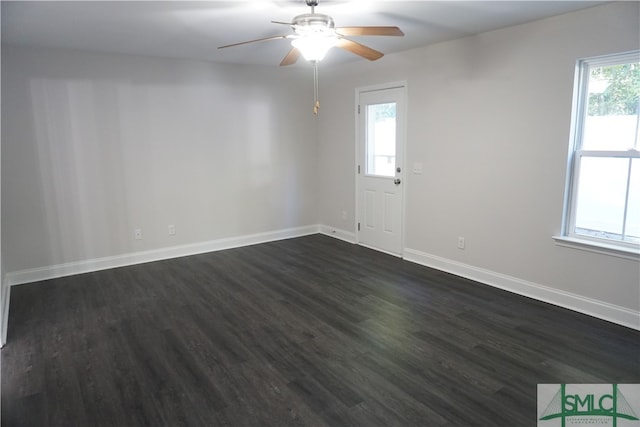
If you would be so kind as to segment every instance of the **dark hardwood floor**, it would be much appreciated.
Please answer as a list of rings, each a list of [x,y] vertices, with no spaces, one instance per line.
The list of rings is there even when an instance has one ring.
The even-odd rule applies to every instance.
[[[640,333],[564,309],[519,296],[321,235],[300,238],[12,287],[8,343],[2,351],[2,426],[376,426],[536,426],[537,383],[640,383]]]

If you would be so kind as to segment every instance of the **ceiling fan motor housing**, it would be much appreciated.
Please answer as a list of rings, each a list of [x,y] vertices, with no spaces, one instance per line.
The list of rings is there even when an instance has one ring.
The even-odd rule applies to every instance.
[[[294,17],[292,24],[292,27],[295,32],[300,35],[314,33],[325,33],[334,34],[335,23],[332,17],[322,14],[311,13],[309,14],[304,14]]]

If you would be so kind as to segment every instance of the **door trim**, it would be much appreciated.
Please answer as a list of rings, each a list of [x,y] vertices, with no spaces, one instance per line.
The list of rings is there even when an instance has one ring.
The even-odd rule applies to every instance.
[[[406,202],[406,190],[409,173],[407,167],[407,139],[408,130],[407,126],[408,120],[408,84],[406,80],[400,80],[386,83],[359,87],[356,87],[355,92],[354,112],[355,140],[354,148],[355,156],[354,168],[355,190],[355,220],[354,224],[355,236],[354,240],[356,244],[385,253],[402,258],[404,258],[405,242]],[[400,118],[404,131],[400,143],[403,145],[401,161],[404,169],[403,180],[403,184],[401,190],[402,196],[401,211],[400,253],[398,254],[388,252],[378,248],[374,248],[364,245],[360,241],[360,234],[358,228],[361,213],[360,198],[360,174],[357,167],[360,165],[359,141],[360,137],[359,120],[359,114],[358,110],[360,103],[360,95],[363,93],[388,89],[400,89],[403,91],[404,105],[404,117]]]

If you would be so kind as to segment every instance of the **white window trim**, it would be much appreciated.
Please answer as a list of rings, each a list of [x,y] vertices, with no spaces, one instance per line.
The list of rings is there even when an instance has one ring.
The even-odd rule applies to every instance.
[[[604,241],[599,241],[596,239],[580,238],[565,236],[552,236],[556,245],[600,254],[612,256],[629,260],[640,262],[640,250],[631,247],[627,247],[620,245],[614,245]]]
[[[632,260],[640,261],[640,245],[632,243],[579,235],[571,232],[575,225],[575,208],[577,192],[575,178],[578,173],[579,162],[576,160],[581,156],[599,156],[633,158],[640,158],[640,151],[634,150],[624,153],[619,151],[613,152],[590,150],[582,150],[581,145],[584,126],[584,110],[587,105],[586,101],[588,80],[586,76],[590,67],[596,67],[606,65],[614,65],[637,61],[640,61],[640,50],[626,53],[582,59],[577,62],[574,80],[574,96],[572,107],[570,144],[567,160],[567,174],[565,184],[565,191],[561,235],[552,236],[558,246],[568,247]]]

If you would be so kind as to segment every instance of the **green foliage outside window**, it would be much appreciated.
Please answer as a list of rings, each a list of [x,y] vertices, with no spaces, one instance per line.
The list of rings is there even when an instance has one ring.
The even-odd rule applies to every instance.
[[[593,68],[590,73],[590,82],[588,110],[588,115],[592,116],[615,115],[635,115],[639,113],[640,109],[640,63],[625,64]],[[597,92],[590,87],[597,86],[597,82],[606,87],[602,92]]]

